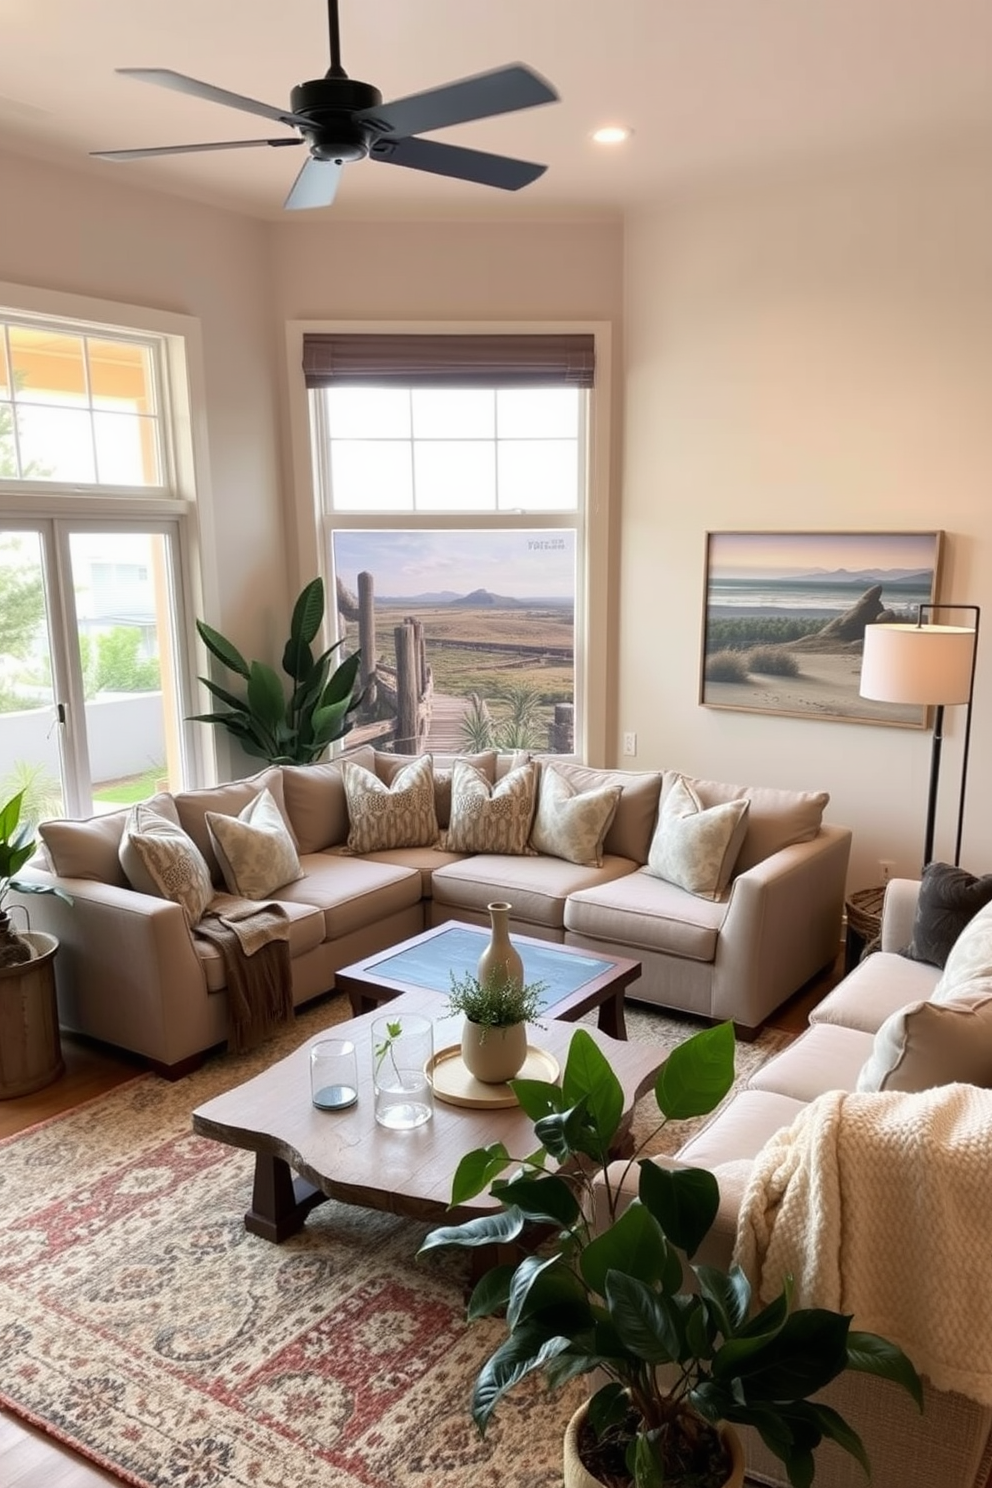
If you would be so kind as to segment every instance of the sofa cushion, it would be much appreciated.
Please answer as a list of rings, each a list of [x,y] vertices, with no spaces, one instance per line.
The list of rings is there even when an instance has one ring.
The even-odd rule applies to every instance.
[[[421,879],[418,873],[410,869],[343,854],[307,854],[301,858],[304,877],[280,889],[277,902],[309,905],[319,910],[324,918],[324,939],[330,941],[377,924],[421,902]]]
[[[310,905],[296,904],[279,899],[277,901],[287,917],[288,925],[288,941],[291,959],[316,949],[323,944],[325,926],[322,912]],[[226,971],[223,957],[218,945],[194,934],[193,944],[204,974],[208,992],[222,991],[226,984]]]
[[[607,785],[580,791],[553,766],[544,761],[540,766],[536,812],[530,836],[530,844],[536,851],[581,865],[602,866],[604,838],[617,809],[621,793],[620,785]]]
[[[119,850],[121,863],[129,884],[139,892],[168,899],[181,905],[191,927],[197,924],[215,894],[208,866],[195,843],[182,828],[167,817],[153,812],[146,803],[138,803],[129,810]]]
[[[780,1094],[808,1103],[830,1089],[852,1090],[873,1047],[873,1034],[837,1025],[819,1024],[810,1027],[798,1038],[760,1067],[746,1082],[749,1088]]]
[[[439,832],[434,800],[434,783],[431,757],[426,755],[412,761],[397,772],[388,786],[374,774],[355,763],[347,760],[341,763],[349,817],[348,850],[357,853],[366,853],[396,848],[432,845],[437,841]]]
[[[234,817],[208,811],[205,817],[213,847],[229,893],[253,900],[265,899],[281,886],[301,878],[302,871],[295,844],[281,812],[277,808],[269,789],[265,788]]]
[[[937,1086],[959,1082],[992,1089],[992,975],[984,975],[960,984],[953,1002],[915,1002],[888,1018],[875,1036],[872,1050],[859,1075],[855,1089],[863,1092],[886,1090],[917,1092]]]
[[[435,871],[432,884],[433,904],[452,910],[455,916],[464,911],[488,920],[487,905],[497,899],[511,902],[511,920],[560,932],[563,928],[566,905],[571,895],[594,884],[603,884],[616,877],[630,875],[634,866],[629,860],[606,856],[601,868],[581,866],[553,857],[489,854],[468,857]]]
[[[956,997],[958,988],[978,976],[992,973],[992,903],[978,912],[964,928],[948,954],[943,971],[932,994],[932,999],[938,1002]]]
[[[453,771],[450,825],[440,841],[445,851],[469,853],[524,854],[532,852],[528,843],[536,801],[537,767],[532,761],[512,771],[492,786],[474,766],[456,760]]]
[[[58,876],[93,880],[117,887],[128,887],[128,881],[120,861],[119,850],[128,815],[128,808],[83,819],[55,819],[39,823],[38,831],[49,857],[52,869]],[[162,792],[145,803],[154,813],[180,824],[171,794]]]
[[[456,758],[472,765],[491,783],[496,783],[497,754],[494,749],[475,754],[453,755],[435,754],[432,758],[436,816],[441,830],[449,826],[453,768]],[[380,780],[389,786],[400,769],[421,757],[407,754],[395,754],[383,751],[374,751],[374,769]]]
[[[992,901],[992,873],[979,877],[958,867],[942,862],[931,862],[923,871],[910,942],[903,952],[909,958],[943,968],[951,950],[961,933],[977,912]]]
[[[874,1034],[889,1016],[911,1002],[929,999],[937,983],[939,973],[927,963],[912,962],[893,952],[876,952],[862,960],[809,1014],[809,1024],[832,1023]]]
[[[277,806],[285,818],[285,807],[282,772],[279,766],[270,766],[252,776],[213,787],[178,793],[174,799],[180,823],[199,849],[209,867],[212,879],[219,887],[223,882],[223,876],[211,842],[205,813],[214,812],[234,817],[264,789],[268,788]]]
[[[369,746],[361,746],[338,759],[302,766],[282,766],[282,777],[286,815],[300,854],[306,854],[344,843],[348,834],[348,814],[341,769],[341,759],[347,758],[369,769],[374,769],[375,751]]]
[[[744,872],[783,848],[793,844],[812,840],[818,833],[829,797],[827,792],[804,792],[763,787],[743,786],[684,776],[705,808],[742,798],[749,800],[748,828],[736,866],[736,873]],[[678,772],[665,771],[662,792],[663,799],[679,777]]]
[[[552,762],[556,771],[579,792],[620,785],[621,793],[616,812],[604,839],[603,850],[606,855],[630,859],[639,865],[645,865],[657,815],[663,777],[657,772],[634,772],[600,769],[576,764],[545,755],[539,757],[542,763]]]
[[[702,897],[717,898],[725,891],[739,854],[747,827],[749,802],[741,799],[705,808],[691,786],[680,777],[662,799],[657,826],[650,846],[647,866],[650,873]]]
[[[362,855],[365,861],[396,867],[416,870],[421,876],[421,896],[425,899],[431,899],[434,873],[441,867],[463,861],[465,855],[443,852],[437,844],[430,846],[391,849]],[[328,851],[351,857],[347,848],[339,846]]]
[[[646,950],[710,964],[715,958],[720,929],[727,914],[727,903],[701,898],[650,874],[645,867],[573,892],[565,907],[564,924],[569,933],[630,947],[630,956]]]

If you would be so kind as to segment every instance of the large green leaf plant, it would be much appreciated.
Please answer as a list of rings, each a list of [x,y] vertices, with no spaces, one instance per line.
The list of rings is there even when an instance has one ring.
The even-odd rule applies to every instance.
[[[324,585],[320,577],[309,582],[295,602],[281,666],[289,679],[289,689],[272,667],[260,661],[248,662],[230,641],[200,619],[196,628],[207,649],[223,666],[246,682],[242,696],[204,676],[199,679],[221,706],[211,714],[191,715],[191,720],[219,726],[231,733],[246,754],[277,764],[307,764],[317,762],[331,743],[345,736],[354,725],[350,716],[362,701],[355,688],[362,655],[357,650],[332,670],[332,658],[342,644],[341,640],[315,657],[312,647],[324,617]]]
[[[22,789],[0,806],[0,968],[27,961],[32,956],[31,945],[14,928],[9,916],[7,897],[13,891],[24,895],[51,894],[72,905],[72,898],[62,890],[46,883],[17,877],[19,872],[34,854],[37,845],[31,823],[21,818],[26,791]]]
[[[829,1437],[869,1468],[863,1442],[837,1411],[810,1397],[847,1369],[895,1380],[922,1406],[921,1380],[901,1348],[873,1334],[851,1330],[851,1318],[822,1308],[792,1308],[790,1279],[772,1304],[756,1309],[743,1270],[690,1263],[716,1218],[720,1193],[715,1177],[704,1169],[662,1167],[636,1153],[629,1163],[639,1168],[637,1196],[628,1204],[609,1156],[624,1117],[620,1084],[594,1039],[580,1026],[572,1039],[561,1085],[518,1079],[510,1084],[533,1125],[537,1151],[514,1158],[500,1142],[472,1152],[460,1161],[453,1180],[452,1205],[460,1205],[489,1189],[499,1211],[430,1232],[420,1249],[514,1245],[534,1226],[546,1239],[515,1263],[494,1264],[477,1283],[469,1303],[469,1318],[505,1313],[506,1336],[482,1367],[474,1386],[470,1412],[483,1433],[497,1404],[517,1382],[539,1370],[553,1388],[596,1370],[606,1381],[590,1400],[588,1420],[601,1450],[612,1445],[629,1482],[643,1488],[701,1480],[678,1477],[686,1446],[710,1422],[754,1426],[769,1449],[784,1463],[792,1488],[808,1488],[814,1477],[813,1449]],[[733,1084],[734,1038],[730,1023],[699,1032],[672,1050],[654,1085],[661,1123],[708,1114]],[[605,1224],[593,1220],[595,1188],[606,1211]]]

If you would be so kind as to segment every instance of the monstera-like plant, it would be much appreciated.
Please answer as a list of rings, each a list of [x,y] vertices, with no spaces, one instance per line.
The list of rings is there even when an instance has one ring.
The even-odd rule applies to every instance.
[[[346,735],[354,725],[350,716],[362,700],[355,687],[362,653],[356,651],[332,670],[332,660],[342,641],[315,656],[312,648],[324,617],[324,585],[320,577],[308,582],[295,603],[281,665],[289,680],[289,689],[273,668],[260,661],[248,662],[230,641],[200,619],[196,627],[208,651],[226,668],[244,680],[246,685],[242,696],[203,676],[200,680],[220,705],[212,714],[192,715],[190,720],[221,726],[236,739],[246,754],[277,764],[307,764],[316,762],[331,743]]]

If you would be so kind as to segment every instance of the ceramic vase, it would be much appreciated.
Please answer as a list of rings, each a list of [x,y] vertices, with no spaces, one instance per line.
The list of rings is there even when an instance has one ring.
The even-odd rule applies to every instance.
[[[564,1441],[564,1465],[563,1488],[603,1488],[601,1481],[588,1472],[581,1460],[578,1450],[579,1432],[587,1410],[587,1404],[583,1404],[571,1418],[566,1429]],[[718,1429],[730,1458],[730,1467],[723,1488],[743,1488],[745,1463],[740,1439],[730,1427],[723,1425]]]
[[[464,1065],[476,1079],[487,1084],[500,1084],[514,1078],[519,1072],[527,1057],[527,1024],[519,1023],[505,1027],[485,1027],[466,1019],[462,1031],[461,1052]]]
[[[490,940],[479,959],[476,978],[482,983],[495,972],[500,971],[519,988],[523,986],[524,976],[522,958],[512,943],[509,934],[509,918],[512,907],[508,902],[494,902],[487,906],[491,924]]]

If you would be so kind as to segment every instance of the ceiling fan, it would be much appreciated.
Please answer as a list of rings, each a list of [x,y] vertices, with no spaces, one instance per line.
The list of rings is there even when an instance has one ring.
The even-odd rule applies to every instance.
[[[517,190],[537,179],[547,169],[544,165],[420,138],[421,134],[474,120],[557,101],[558,94],[542,77],[521,64],[506,66],[384,104],[379,90],[367,83],[350,79],[341,65],[337,0],[327,0],[331,65],[324,76],[293,87],[287,111],[167,69],[121,68],[119,74],[252,113],[294,127],[299,136],[92,152],[97,159],[124,161],[157,156],[243,148],[307,145],[310,152],[284,203],[286,209],[323,208],[333,202],[344,164],[366,158],[507,190]]]

